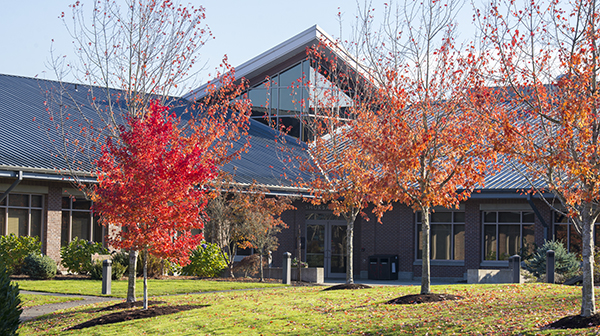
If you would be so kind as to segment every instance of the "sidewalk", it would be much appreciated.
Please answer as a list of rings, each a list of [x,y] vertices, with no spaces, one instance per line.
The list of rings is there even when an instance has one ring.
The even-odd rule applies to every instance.
[[[20,318],[21,321],[25,321],[37,318],[43,315],[52,313],[59,310],[85,305],[102,302],[123,300],[122,298],[90,296],[84,295],[64,294],[21,290],[20,293],[25,294],[45,295],[65,297],[82,298],[84,300],[79,300],[59,303],[49,304],[24,308]]]
[[[421,286],[421,280],[377,280],[359,279],[355,279],[354,283],[359,284],[363,284],[373,286]],[[323,284],[329,286],[340,284],[345,284],[345,278],[326,278]],[[431,285],[445,285],[456,284],[459,282],[448,280],[431,279]]]

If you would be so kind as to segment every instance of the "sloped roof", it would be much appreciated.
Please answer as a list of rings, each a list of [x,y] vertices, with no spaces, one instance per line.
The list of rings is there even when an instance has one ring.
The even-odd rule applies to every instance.
[[[252,86],[263,81],[266,75],[272,75],[274,69],[281,65],[289,64],[290,61],[307,58],[307,48],[315,47],[319,45],[327,49],[330,54],[335,54],[335,59],[345,68],[351,68],[353,72],[361,74],[362,78],[368,76],[367,73],[360,63],[351,56],[346,50],[321,28],[317,24],[311,27],[240,65],[235,67],[235,78],[246,78]],[[203,98],[207,93],[208,83],[206,83],[182,97],[188,100],[197,100]]]
[[[47,91],[59,88],[59,82],[8,75],[0,75],[0,148],[0,172],[5,171],[0,176],[14,176],[6,172],[22,171],[31,174],[53,175],[59,178],[68,173],[68,166],[64,160],[56,155],[60,152],[53,146],[62,146],[63,142],[54,128],[54,123],[50,121],[50,115],[46,109],[49,105]],[[289,168],[289,157],[305,155],[305,145],[290,137],[282,136],[269,127],[251,119],[249,127],[248,137],[239,140],[233,147],[239,149],[248,141],[249,146],[246,152],[242,154],[241,159],[235,159],[222,168],[234,175],[236,182],[246,184],[255,181],[271,189],[294,191],[292,179],[299,171]],[[67,84],[62,87],[74,98],[84,114],[90,118],[97,118],[95,111],[90,106],[91,97],[89,88],[83,85]],[[64,120],[72,129],[75,135],[79,130],[78,121],[72,115],[70,120]],[[93,167],[84,165],[81,174],[88,175]],[[94,91],[96,101],[102,100],[102,90]],[[187,101],[177,100],[179,109]],[[72,155],[81,155],[74,146]],[[286,179],[286,175],[291,179]]]

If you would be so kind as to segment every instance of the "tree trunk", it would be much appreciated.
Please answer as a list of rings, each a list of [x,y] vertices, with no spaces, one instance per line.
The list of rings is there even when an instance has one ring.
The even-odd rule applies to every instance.
[[[353,271],[353,237],[354,223],[356,215],[352,214],[347,217],[347,230],[346,234],[347,244],[347,256],[346,279],[346,284],[354,284]]]
[[[148,298],[147,277],[147,269],[148,251],[146,247],[143,252],[143,278],[144,276],[143,283],[144,287],[143,300],[143,309],[148,309]]]
[[[129,252],[129,274],[128,283],[127,302],[136,302],[136,296],[135,292],[136,288],[136,275],[137,261],[138,251],[131,249]]]
[[[262,251],[259,255],[260,271],[260,282],[264,282],[264,278],[263,263],[263,255]]]
[[[227,256],[222,247],[221,249],[221,253],[227,265],[228,269],[229,275],[231,278],[235,278],[233,270],[234,264],[234,259],[235,257],[232,252],[232,248],[228,245],[227,247],[229,251],[229,255]]]
[[[297,266],[297,279],[299,282],[303,280],[302,279],[301,273],[302,275],[301,258],[301,227],[299,223],[297,225],[298,229],[297,240],[298,249],[297,250],[297,257],[298,261]]]
[[[583,266],[582,306],[581,309],[581,316],[588,317],[595,314],[596,312],[594,293],[594,279],[593,275],[594,261],[593,221],[591,215],[592,209],[587,205],[582,214],[582,242],[583,246],[582,250]]]
[[[423,207],[421,212],[422,212],[422,273],[421,277],[422,281],[421,286],[421,294],[430,294],[430,221],[429,214],[430,210],[429,207]]]

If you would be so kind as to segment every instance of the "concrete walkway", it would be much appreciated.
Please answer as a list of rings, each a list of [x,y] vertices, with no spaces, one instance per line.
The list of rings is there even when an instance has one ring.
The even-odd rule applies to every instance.
[[[40,292],[22,290],[19,292],[23,294],[46,295],[63,297],[82,298],[84,300],[80,300],[43,305],[24,308],[20,318],[21,321],[25,321],[37,318],[43,315],[52,313],[59,310],[96,303],[110,301],[118,301],[123,300],[122,298],[90,296],[85,295],[63,294],[56,293]]]

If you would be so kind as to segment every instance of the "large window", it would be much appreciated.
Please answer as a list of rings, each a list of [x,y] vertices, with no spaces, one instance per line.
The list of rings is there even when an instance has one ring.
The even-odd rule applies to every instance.
[[[311,132],[305,121],[315,116],[315,109],[321,106],[335,107],[340,118],[346,118],[348,107],[352,105],[351,99],[334,84],[312,67],[309,60],[304,60],[283,71],[272,75],[269,81],[265,81],[247,91],[252,107],[252,118],[279,129],[283,129],[291,136],[307,141],[312,137]]]
[[[430,258],[433,260],[464,260],[464,254],[465,248],[464,244],[465,224],[465,213],[461,211],[437,211],[430,214]],[[422,259],[422,223],[421,213],[417,211],[417,259]]]
[[[36,236],[41,238],[43,203],[43,195],[13,194],[9,194],[0,204],[0,231],[2,235],[14,234],[17,236]]]
[[[534,236],[534,212],[508,211],[484,211],[483,216],[484,228],[483,232],[484,238],[484,260],[508,260],[510,256],[524,253],[528,254],[533,253],[535,239]]]
[[[103,242],[104,232],[104,227],[99,224],[98,218],[94,216],[91,210],[92,202],[88,200],[69,197],[62,197],[62,218],[61,241],[63,247],[76,237],[82,239],[98,242]]]

